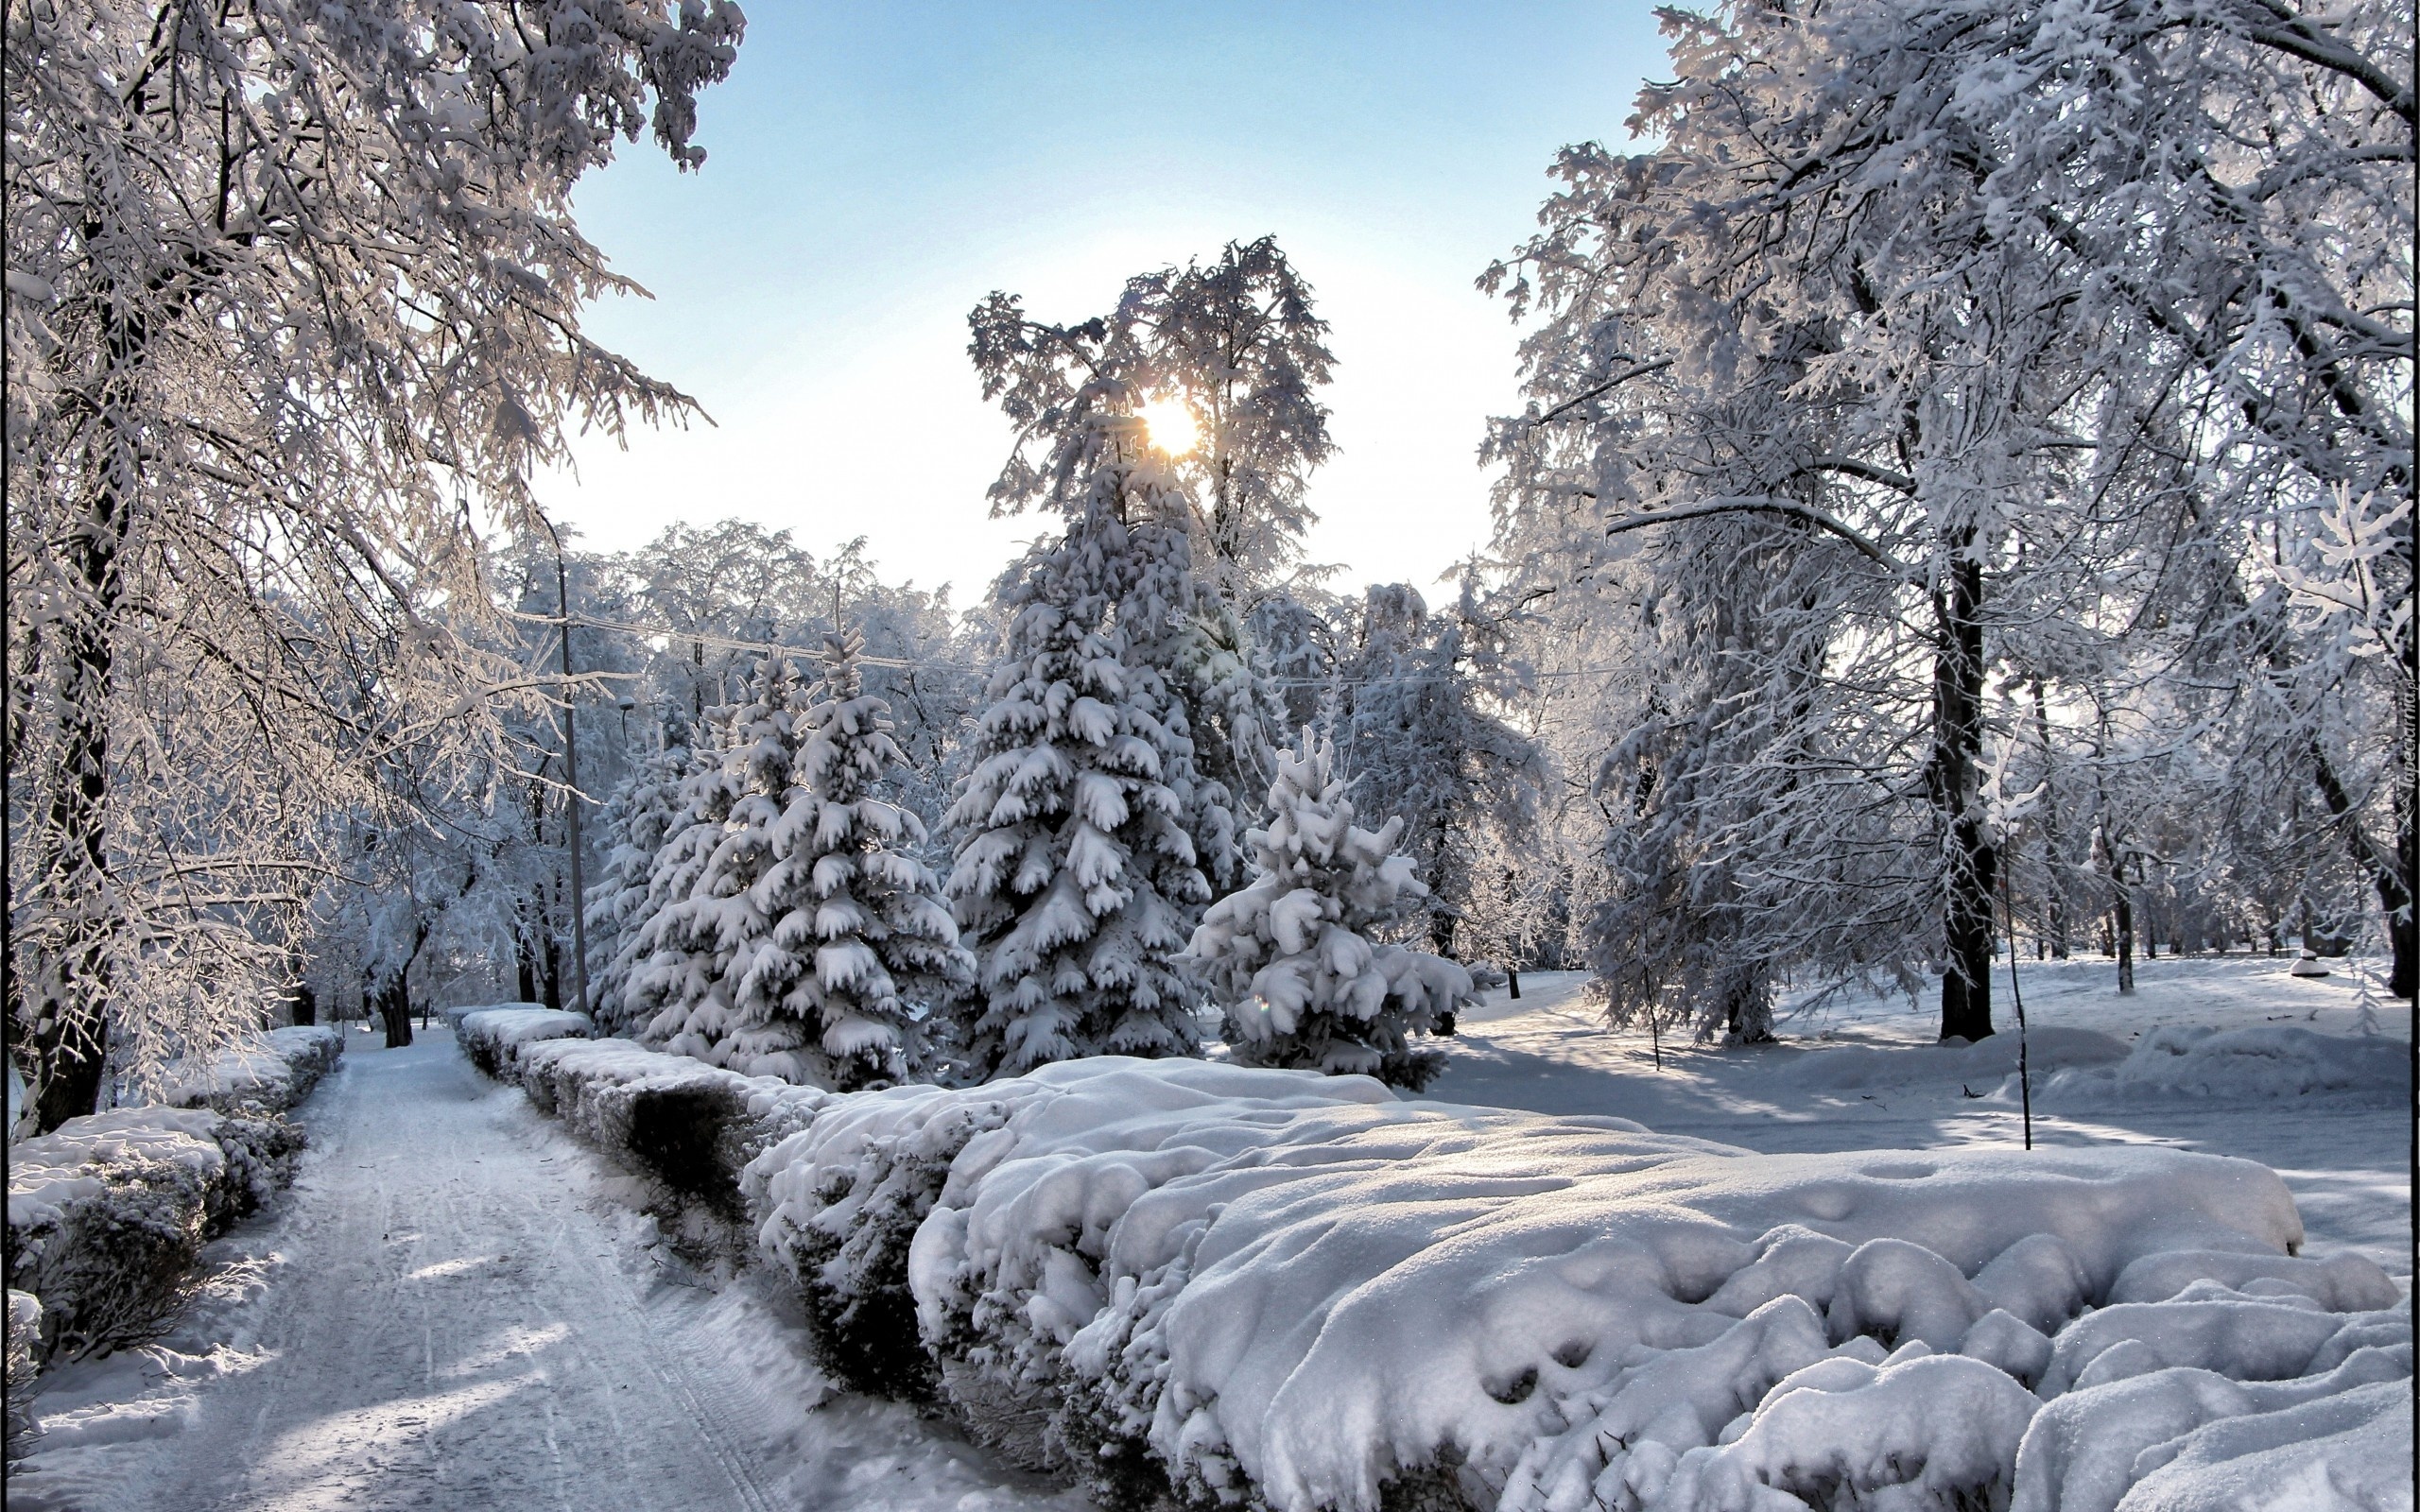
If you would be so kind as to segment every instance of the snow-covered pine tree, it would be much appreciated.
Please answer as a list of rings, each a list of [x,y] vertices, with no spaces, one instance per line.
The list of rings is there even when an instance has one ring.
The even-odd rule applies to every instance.
[[[752,894],[753,914],[772,919],[769,938],[752,942],[746,970],[733,985],[729,1033],[714,1058],[733,1069],[849,1091],[915,1075],[926,1067],[928,1012],[973,974],[934,874],[910,850],[925,838],[920,819],[873,790],[904,764],[886,699],[864,691],[859,672],[862,638],[849,632],[827,642],[824,696],[796,719],[796,762],[786,808],[770,831],[771,860]]]
[[[731,993],[770,935],[771,921],[754,901],[753,890],[772,862],[772,831],[783,812],[794,763],[794,682],[786,658],[775,652],[759,664],[754,700],[737,711],[717,769],[697,776],[695,820],[675,841],[666,879],[667,899],[644,931],[645,966],[634,972],[625,997],[634,1011],[653,1010],[641,1038],[670,1052],[722,1063],[724,1043],[736,1027]]]
[[[959,835],[946,890],[977,967],[964,1048],[983,1074],[1016,1074],[1051,1061],[1107,1052],[1152,1057],[1195,1054],[1199,1035],[1173,956],[1183,950],[1209,897],[1187,816],[1224,816],[1223,793],[1206,802],[1182,699],[1144,650],[1175,632],[1169,617],[1184,601],[1169,586],[1191,577],[1187,535],[1133,421],[1103,416],[1091,421],[1090,472],[1061,541],[1038,548],[1005,582],[1006,644],[974,742],[973,762],[949,820]]]
[[[1276,755],[1277,774],[1267,799],[1267,825],[1246,833],[1254,873],[1249,885],[1210,907],[1186,954],[1226,1010],[1227,1035],[1238,1063],[1371,1074],[1417,1091],[1444,1066],[1441,1050],[1412,1048],[1410,1035],[1450,1030],[1450,1015],[1476,996],[1470,971],[1442,957],[1373,938],[1406,924],[1426,895],[1410,857],[1395,850],[1404,821],[1391,816],[1375,832],[1358,827],[1331,743],[1305,730],[1295,748]]]
[[[640,764],[604,807],[602,820],[608,858],[598,884],[591,889],[586,905],[595,958],[600,960],[592,988],[593,1011],[599,1032],[615,1035],[629,1026],[623,998],[634,969],[641,962],[640,944],[652,910],[651,896],[658,865],[669,843],[686,828],[688,797],[695,760],[692,726],[683,713],[669,710],[661,726],[659,747]]]

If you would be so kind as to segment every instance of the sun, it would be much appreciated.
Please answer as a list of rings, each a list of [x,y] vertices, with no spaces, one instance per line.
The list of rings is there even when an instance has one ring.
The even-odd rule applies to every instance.
[[[1153,447],[1170,456],[1182,455],[1193,450],[1199,439],[1199,427],[1190,410],[1181,400],[1167,399],[1151,402],[1143,405],[1140,412]]]

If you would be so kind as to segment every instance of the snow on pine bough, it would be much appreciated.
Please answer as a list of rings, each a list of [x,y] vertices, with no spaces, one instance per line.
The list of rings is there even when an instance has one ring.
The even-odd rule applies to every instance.
[[[2352,1501],[2409,1494],[2411,1310],[2391,1280],[2363,1259],[2300,1257],[2301,1225],[2283,1183],[2256,1162],[2151,1148],[1762,1155],[1601,1118],[1560,1118],[1400,1099],[1366,1078],[1105,1057],[959,1091],[910,1087],[840,1099],[752,1167],[767,1250],[799,1275],[827,1343],[912,1311],[937,1391],[983,1436],[1027,1463],[1076,1474],[1120,1502],[1156,1494],[1301,1512],[1408,1506],[1564,1512],[1601,1507],[2114,1507],[2135,1484],[2164,1505],[2227,1485],[2332,1485]]]

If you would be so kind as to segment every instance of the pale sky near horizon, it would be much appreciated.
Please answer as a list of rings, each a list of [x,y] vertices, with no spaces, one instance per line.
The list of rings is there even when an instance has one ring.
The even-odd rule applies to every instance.
[[[595,438],[578,443],[579,475],[542,479],[542,501],[596,549],[632,547],[666,526],[737,515],[786,529],[814,551],[863,534],[886,578],[951,583],[968,605],[1042,522],[990,519],[984,490],[1004,459],[1010,430],[980,395],[965,354],[967,312],[993,288],[1018,292],[1037,318],[1080,319],[1111,308],[1126,277],[1272,232],[1316,292],[1339,368],[1327,396],[1340,455],[1313,478],[1311,559],[1340,564],[1344,583],[1409,579],[1425,587],[1488,535],[1487,478],[1475,461],[1487,416],[1514,410],[1513,327],[1473,281],[1532,229],[1557,147],[1587,139],[1622,143],[1640,82],[1667,68],[1651,9],[1642,0],[1449,6],[913,3],[855,7],[754,0],[734,77],[700,97],[704,170],[683,177],[647,145],[580,184],[575,204],[584,232],[655,299],[606,301],[590,311],[589,334],[700,400],[716,423],[634,437],[627,453]]]

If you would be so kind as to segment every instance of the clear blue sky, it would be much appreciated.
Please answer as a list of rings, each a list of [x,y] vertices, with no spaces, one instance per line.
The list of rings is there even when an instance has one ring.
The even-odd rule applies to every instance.
[[[579,476],[547,479],[544,500],[598,547],[633,545],[670,523],[738,515],[790,528],[811,548],[865,534],[888,576],[953,582],[967,604],[1040,522],[990,520],[982,493],[1006,452],[1007,426],[981,402],[964,354],[966,312],[992,288],[1019,292],[1039,318],[1077,319],[1110,308],[1126,276],[1272,232],[1317,290],[1340,369],[1329,397],[1341,455],[1314,478],[1314,558],[1342,565],[1347,582],[1408,578],[1425,585],[1487,536],[1487,482],[1474,456],[1487,416],[1513,408],[1512,328],[1472,281],[1531,229],[1556,147],[1585,139],[1621,142],[1641,79],[1666,72],[1651,9],[1639,0],[1511,5],[812,4],[754,0],[735,76],[701,98],[702,172],[683,177],[656,151],[637,148],[579,188],[582,229],[656,299],[608,301],[592,311],[591,333],[698,398],[717,424],[579,447]]]

